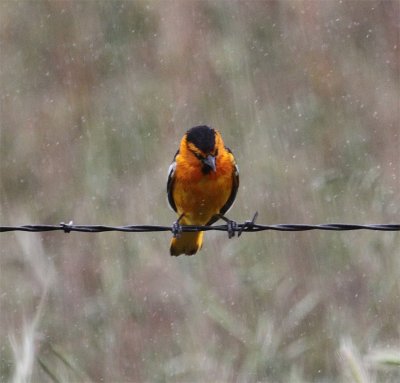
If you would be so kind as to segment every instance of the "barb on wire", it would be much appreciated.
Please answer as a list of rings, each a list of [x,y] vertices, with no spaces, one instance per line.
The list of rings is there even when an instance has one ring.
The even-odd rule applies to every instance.
[[[310,225],[302,224],[282,224],[264,225],[255,223],[257,212],[252,220],[237,224],[232,226],[228,224],[224,225],[202,226],[193,225],[180,227],[181,232],[216,231],[234,231],[239,236],[245,232],[256,232],[269,230],[272,231],[308,231],[313,230],[336,231],[368,230],[385,231],[400,231],[400,224],[349,224],[337,223]],[[75,225],[71,220],[68,224],[63,222],[58,225],[33,225],[11,226],[0,226],[0,232],[20,231],[31,232],[64,231],[64,233],[77,232],[83,232],[92,233],[116,231],[121,232],[174,232],[174,226],[144,225],[111,226],[101,225]]]

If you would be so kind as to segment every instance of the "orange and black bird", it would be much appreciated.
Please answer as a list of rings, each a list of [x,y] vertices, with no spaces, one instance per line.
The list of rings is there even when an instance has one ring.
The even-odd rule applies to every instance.
[[[178,215],[177,225],[210,225],[222,218],[229,222],[223,215],[229,210],[235,199],[239,185],[239,177],[238,168],[233,154],[229,148],[225,147],[221,135],[218,131],[207,126],[197,126],[188,130],[182,138],[179,148],[169,169],[167,186],[168,200],[171,207]],[[201,248],[203,240],[203,232],[182,232],[178,236],[171,239],[170,254],[176,256],[182,254],[193,255]]]

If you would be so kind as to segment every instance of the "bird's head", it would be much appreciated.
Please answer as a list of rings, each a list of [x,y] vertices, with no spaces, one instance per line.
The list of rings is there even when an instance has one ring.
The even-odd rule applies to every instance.
[[[222,143],[222,139],[219,132],[207,126],[197,126],[188,130],[184,138],[187,148],[191,155],[197,159],[200,163],[202,171],[205,174],[216,171],[216,159],[218,155],[218,148]]]

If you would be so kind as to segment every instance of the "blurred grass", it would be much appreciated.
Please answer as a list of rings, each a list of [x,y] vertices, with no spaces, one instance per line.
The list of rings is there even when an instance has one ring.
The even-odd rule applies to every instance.
[[[323,223],[327,222],[386,223],[400,221],[399,3],[395,1],[270,1],[159,1],[128,2],[8,1],[0,2],[1,80],[1,224],[52,223],[69,220],[84,224],[168,224],[175,219],[167,207],[165,195],[166,172],[184,130],[202,122],[220,129],[227,145],[235,152],[241,172],[241,187],[231,217],[242,222],[258,210],[261,223]],[[248,234],[230,242],[222,233],[207,233],[203,251],[196,257],[173,259],[168,255],[169,234],[109,234],[2,234],[0,250],[0,381],[16,381],[20,370],[34,381],[195,382],[211,381],[324,382],[359,381],[392,382],[400,379],[398,364],[400,276],[399,235],[395,233],[270,233]],[[10,338],[22,346],[28,340],[31,355],[13,353]],[[47,290],[47,298],[40,313],[37,306]],[[34,331],[26,337],[26,323]]]

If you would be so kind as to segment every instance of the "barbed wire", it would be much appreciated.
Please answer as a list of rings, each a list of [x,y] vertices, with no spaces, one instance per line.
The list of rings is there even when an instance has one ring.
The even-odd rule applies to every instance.
[[[0,226],[0,232],[20,231],[27,232],[38,232],[61,231],[66,233],[75,232],[95,233],[116,231],[119,232],[172,232],[175,236],[182,232],[217,231],[224,231],[230,233],[238,233],[239,237],[242,232],[276,231],[309,231],[313,230],[334,231],[371,230],[380,231],[400,231],[400,224],[353,224],[335,223],[311,225],[305,224],[275,224],[269,225],[257,224],[253,221],[247,221],[243,223],[236,223],[231,221],[224,225],[203,226],[191,225],[174,225],[170,226],[150,225],[133,225],[119,226],[97,225],[76,225],[71,222],[69,224],[62,222],[58,225],[33,225],[11,226]]]

